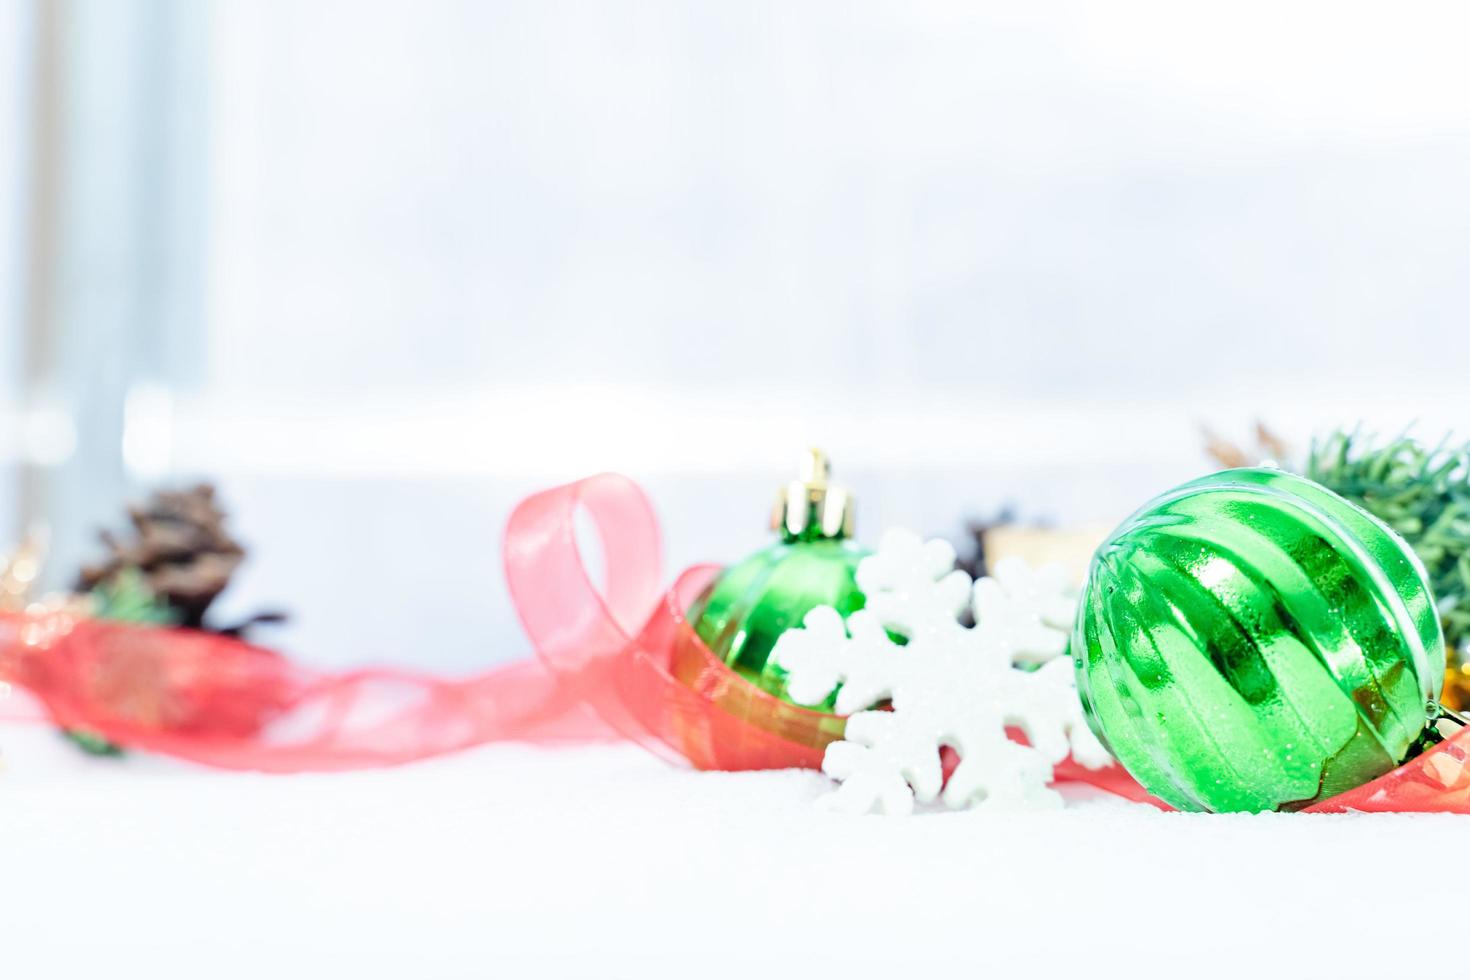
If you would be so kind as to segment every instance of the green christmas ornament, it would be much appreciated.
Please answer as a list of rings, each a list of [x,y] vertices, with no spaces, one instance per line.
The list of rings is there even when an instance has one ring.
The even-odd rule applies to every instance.
[[[1256,811],[1300,808],[1374,779],[1405,761],[1441,712],[1434,700],[1442,678],[1445,644],[1424,569],[1405,542],[1369,513],[1311,481],[1273,469],[1235,469],[1188,483],[1151,501],[1119,527],[1093,558],[1072,641],[1079,689],[1091,728],[1145,789],[1181,810]]]
[[[853,498],[845,489],[829,484],[830,466],[822,452],[812,449],[800,477],[780,493],[770,523],[779,538],[769,546],[727,569],[695,602],[688,616],[701,640],[730,667],[769,693],[785,698],[785,672],[767,660],[780,634],[800,624],[809,610],[822,605],[834,606],[844,617],[864,606],[864,597],[856,582],[856,568],[868,552],[853,541]]]

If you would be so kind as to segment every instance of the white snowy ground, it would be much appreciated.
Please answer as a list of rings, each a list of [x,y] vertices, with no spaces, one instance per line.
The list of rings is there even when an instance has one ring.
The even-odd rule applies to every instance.
[[[682,772],[630,748],[547,750],[503,745],[396,771],[327,776],[278,777],[213,773],[153,759],[85,760],[44,731],[0,729],[0,976],[8,980],[221,978],[662,978],[840,976],[1075,977],[1412,977],[1437,972],[1425,957],[1453,953],[1460,961],[1437,976],[1464,970],[1450,910],[1461,905],[1446,882],[1464,853],[1470,819],[1445,816],[1167,815],[1114,800],[1082,799],[1060,813],[934,813],[906,819],[840,816],[809,806],[826,781],[809,772],[725,774]]]

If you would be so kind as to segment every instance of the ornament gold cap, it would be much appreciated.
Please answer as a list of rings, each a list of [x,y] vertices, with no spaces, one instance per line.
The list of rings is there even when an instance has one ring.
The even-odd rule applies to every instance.
[[[772,513],[771,528],[790,540],[841,539],[852,536],[854,526],[854,498],[846,488],[829,484],[831,463],[820,449],[812,448],[804,459],[799,478],[788,484],[779,494]]]

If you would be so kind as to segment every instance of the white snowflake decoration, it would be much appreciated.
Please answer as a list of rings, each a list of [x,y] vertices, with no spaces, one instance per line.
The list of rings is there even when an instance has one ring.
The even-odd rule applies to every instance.
[[[788,696],[801,704],[818,705],[836,689],[836,711],[848,715],[845,740],[829,745],[822,769],[843,785],[824,799],[837,810],[909,814],[915,804],[941,799],[949,806],[1059,806],[1061,797],[1047,787],[1055,765],[1069,754],[1089,769],[1108,765],[1112,759],[1087,728],[1075,690],[1070,661],[1063,657],[1075,604],[1059,567],[1034,571],[1020,559],[1002,559],[991,576],[976,582],[954,566],[955,550],[942,540],[925,542],[912,532],[894,530],[885,535],[878,552],[861,562],[856,577],[867,605],[844,621],[832,607],[817,607],[805,617],[804,628],[786,631],[773,649],[772,659],[787,671]],[[955,749],[961,761],[945,785],[941,771],[940,748],[947,745]],[[1007,725],[1022,729],[1031,745],[1022,745],[1006,737]],[[968,602],[977,625],[964,627],[958,618]],[[888,700],[893,710],[868,710]]]

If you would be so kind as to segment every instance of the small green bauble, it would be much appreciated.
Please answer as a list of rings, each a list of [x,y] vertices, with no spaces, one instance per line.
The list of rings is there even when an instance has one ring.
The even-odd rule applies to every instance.
[[[790,484],[779,496],[771,523],[780,540],[726,570],[698,599],[688,614],[698,636],[715,654],[744,677],[776,696],[785,698],[785,672],[767,660],[780,634],[800,625],[807,612],[820,605],[833,606],[845,617],[865,605],[856,581],[857,564],[869,553],[851,540],[853,525],[852,499],[845,490],[828,484],[829,466],[823,454],[813,450],[800,479]]]
[[[1122,524],[1095,554],[1078,614],[1072,646],[1081,698],[1094,731],[1146,790],[1181,810],[1217,811],[1294,810],[1369,781],[1402,763],[1439,710],[1433,700],[1442,677],[1444,639],[1423,568],[1403,540],[1363,510],[1309,480],[1271,469],[1237,469],[1197,480],[1156,498]]]

